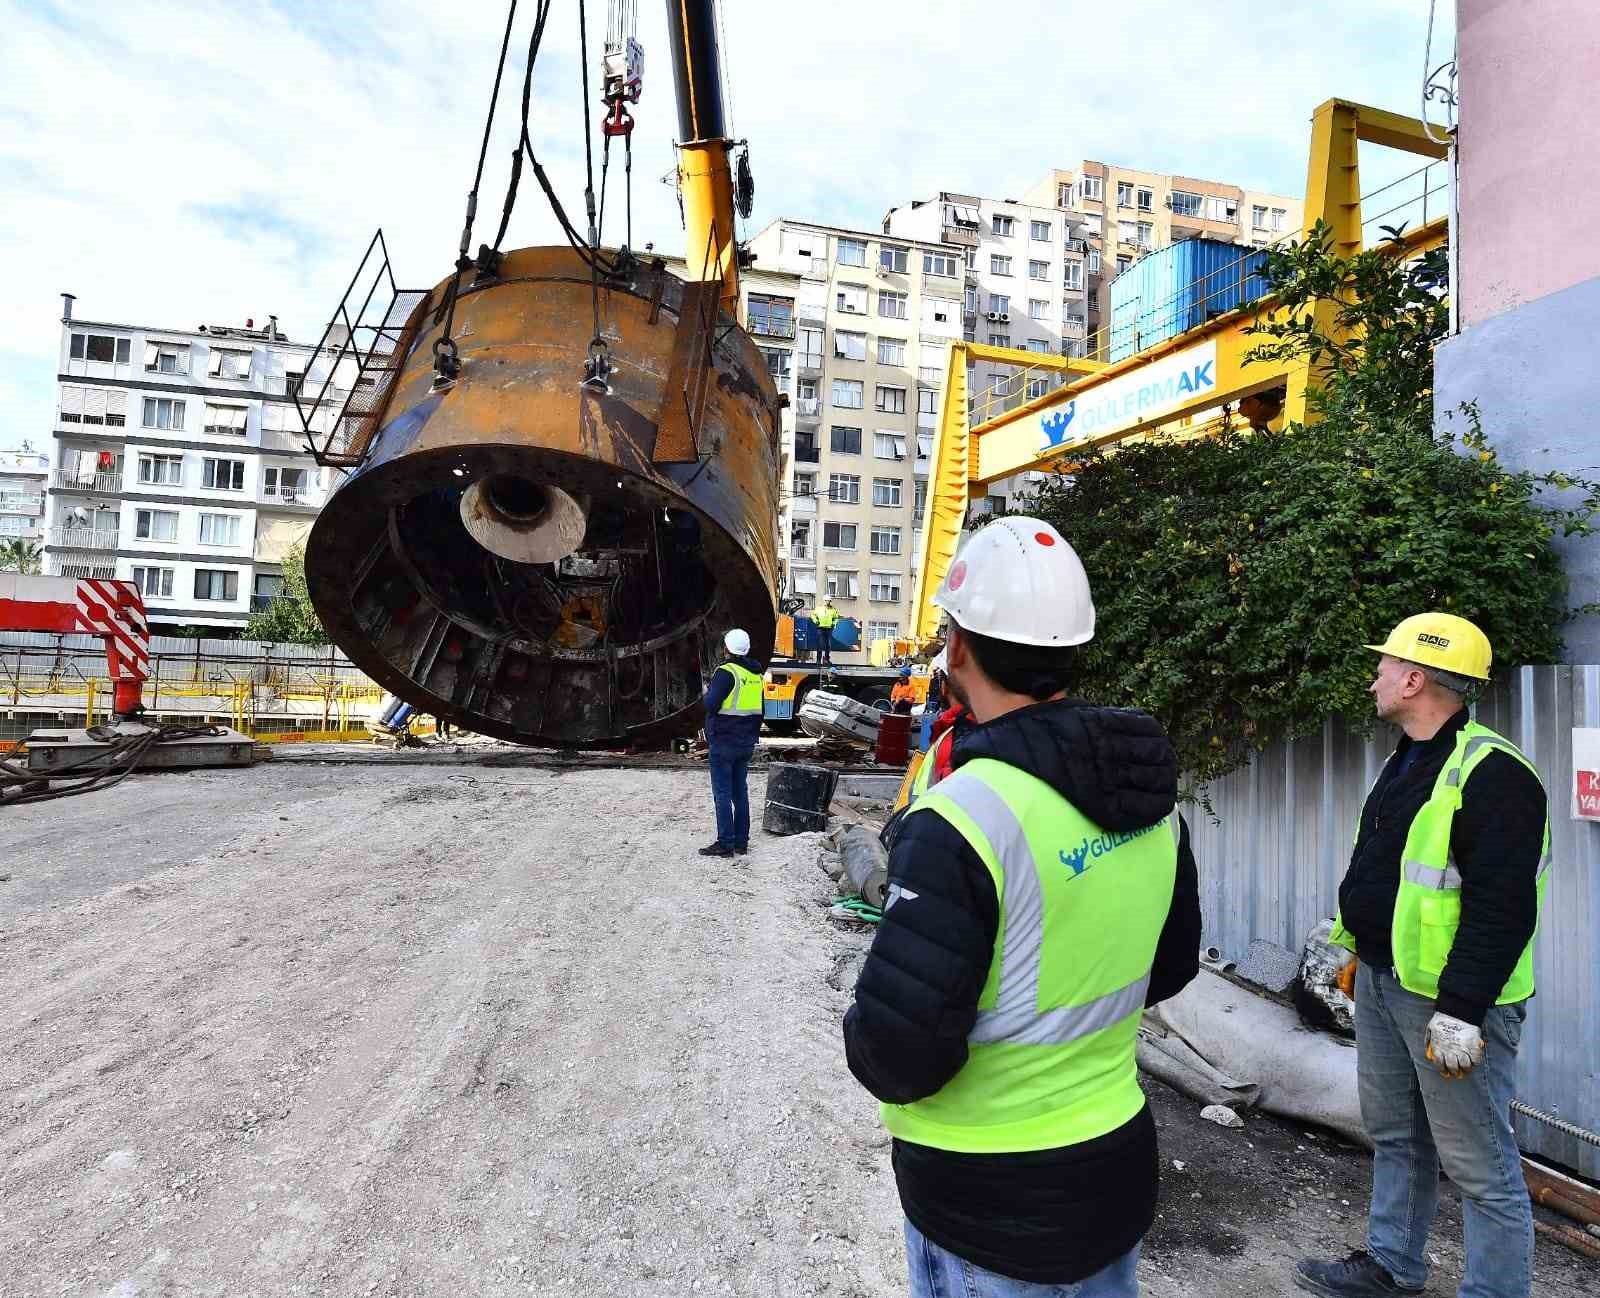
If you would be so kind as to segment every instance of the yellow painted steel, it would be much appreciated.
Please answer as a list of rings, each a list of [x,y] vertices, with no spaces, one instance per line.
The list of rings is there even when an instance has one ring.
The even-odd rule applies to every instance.
[[[917,639],[932,638],[938,631],[939,611],[930,601],[954,558],[968,509],[971,456],[968,414],[967,356],[972,344],[953,344],[950,348],[941,412],[931,459],[926,515],[917,562],[917,572],[910,630]]]
[[[686,236],[687,277],[692,280],[722,280],[721,299],[722,308],[736,315],[739,295],[730,144],[725,138],[688,143],[679,147],[678,182],[683,201]]]

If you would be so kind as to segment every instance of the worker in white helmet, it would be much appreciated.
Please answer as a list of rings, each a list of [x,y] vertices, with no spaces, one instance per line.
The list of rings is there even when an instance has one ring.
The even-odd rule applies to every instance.
[[[723,642],[727,657],[712,674],[704,699],[705,730],[717,828],[717,840],[698,851],[700,855],[724,857],[748,854],[750,823],[747,783],[748,769],[759,735],[763,714],[763,692],[764,665],[751,656],[751,640],[746,630],[734,628],[726,633]]]
[[[1182,989],[1197,973],[1200,930],[1197,876],[1186,827],[1175,811],[1178,771],[1173,748],[1157,721],[1138,711],[1093,706],[1068,696],[1077,649],[1093,637],[1096,611],[1079,557],[1050,524],[1029,517],[1006,517],[972,535],[933,600],[952,620],[946,650],[950,689],[975,720],[954,742],[951,774],[924,792],[891,828],[888,903],[843,1026],[848,1063],[857,1079],[881,1100],[903,1209],[912,1293],[1078,1294],[1098,1298],[1136,1298],[1138,1246],[1154,1220],[1158,1173],[1155,1126],[1136,1078],[1135,1041],[1142,1010]]]

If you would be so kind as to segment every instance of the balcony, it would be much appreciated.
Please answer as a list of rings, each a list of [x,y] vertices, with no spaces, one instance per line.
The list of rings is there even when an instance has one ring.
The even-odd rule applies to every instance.
[[[979,246],[980,240],[979,229],[975,226],[959,223],[946,219],[942,229],[942,242],[950,245],[975,248]]]
[[[97,472],[89,475],[57,470],[52,474],[52,486],[54,490],[77,492],[88,494],[104,494],[120,492],[122,488],[122,472],[119,468],[113,471]]]
[[[42,495],[31,495],[16,493],[0,494],[0,513],[17,514],[33,517],[42,516],[44,499]]]
[[[1086,255],[1089,250],[1087,241],[1080,238],[1073,238],[1065,240],[1064,251],[1068,256],[1076,256],[1080,257]]]
[[[809,398],[797,398],[795,402],[795,414],[798,419],[820,419],[820,398],[811,397]]]
[[[796,516],[814,516],[817,512],[817,498],[813,495],[806,494],[802,495],[798,494],[790,500],[791,513]]]
[[[794,449],[794,460],[798,463],[816,464],[820,462],[820,449],[816,446],[810,446],[797,443]]]
[[[54,527],[49,532],[49,544],[63,548],[103,551],[114,551],[118,549],[119,533],[114,530],[106,530],[84,527]]]
[[[1085,319],[1068,317],[1062,320],[1061,333],[1063,338],[1080,340],[1087,337],[1087,323]]]
[[[753,315],[748,320],[748,329],[751,334],[782,339],[793,339],[795,335],[795,327],[793,318],[777,318]]]
[[[790,549],[790,559],[809,562],[814,561],[815,555],[814,547],[810,544],[791,540]]]

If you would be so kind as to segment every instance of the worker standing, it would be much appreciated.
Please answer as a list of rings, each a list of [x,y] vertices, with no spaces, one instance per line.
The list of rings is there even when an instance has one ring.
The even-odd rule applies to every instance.
[[[747,783],[748,767],[758,740],[763,714],[763,665],[750,656],[751,642],[747,632],[736,628],[725,633],[724,646],[728,657],[712,675],[704,700],[706,738],[717,829],[717,841],[699,850],[699,855],[724,857],[748,854],[750,823]]]
[[[840,619],[840,614],[833,604],[831,595],[825,594],[822,603],[813,613],[813,621],[819,633],[819,664],[830,669],[832,665],[831,654],[833,643],[833,632]]]
[[[1095,614],[1088,581],[1077,555],[1047,522],[1015,515],[993,523],[968,541],[934,600],[953,620],[946,650],[949,688],[976,720],[954,743],[954,770],[901,816],[890,834],[888,903],[843,1026],[848,1066],[881,1102],[902,1204],[912,1294],[1060,1294],[1064,1285],[1085,1298],[1135,1298],[1139,1243],[1153,1222],[1158,1184],[1157,1131],[1135,1075],[1135,1035],[1144,1007],[1173,995],[1197,974],[1200,927],[1197,877],[1186,828],[1175,810],[1178,771],[1174,751],[1159,723],[1142,712],[1093,706],[1067,697],[1076,647],[1093,638]]]
[[[1533,941],[1550,858],[1547,796],[1534,766],[1510,741],[1470,719],[1464,697],[1490,674],[1491,645],[1480,629],[1462,617],[1430,612],[1402,620],[1383,645],[1372,692],[1378,716],[1403,730],[1363,809],[1331,939],[1360,959],[1354,986],[1358,1076],[1363,1122],[1376,1147],[1366,1246],[1340,1261],[1301,1260],[1295,1282],[1308,1292],[1345,1298],[1422,1293],[1427,1276],[1425,1245],[1436,1207],[1440,1166],[1462,1193],[1466,1264],[1459,1298],[1523,1298],[1532,1289],[1532,1214],[1510,1118],[1518,1044],[1534,984]]]
[[[891,690],[890,697],[891,710],[895,713],[909,715],[916,702],[916,690],[912,680],[912,673],[910,667],[902,667],[899,672],[897,681]]]

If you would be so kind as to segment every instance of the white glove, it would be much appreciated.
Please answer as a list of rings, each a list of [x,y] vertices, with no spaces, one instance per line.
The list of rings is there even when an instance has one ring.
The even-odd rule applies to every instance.
[[[1447,1079],[1463,1079],[1485,1056],[1485,1043],[1480,1028],[1436,1011],[1428,1023],[1425,1039],[1425,1055]]]

